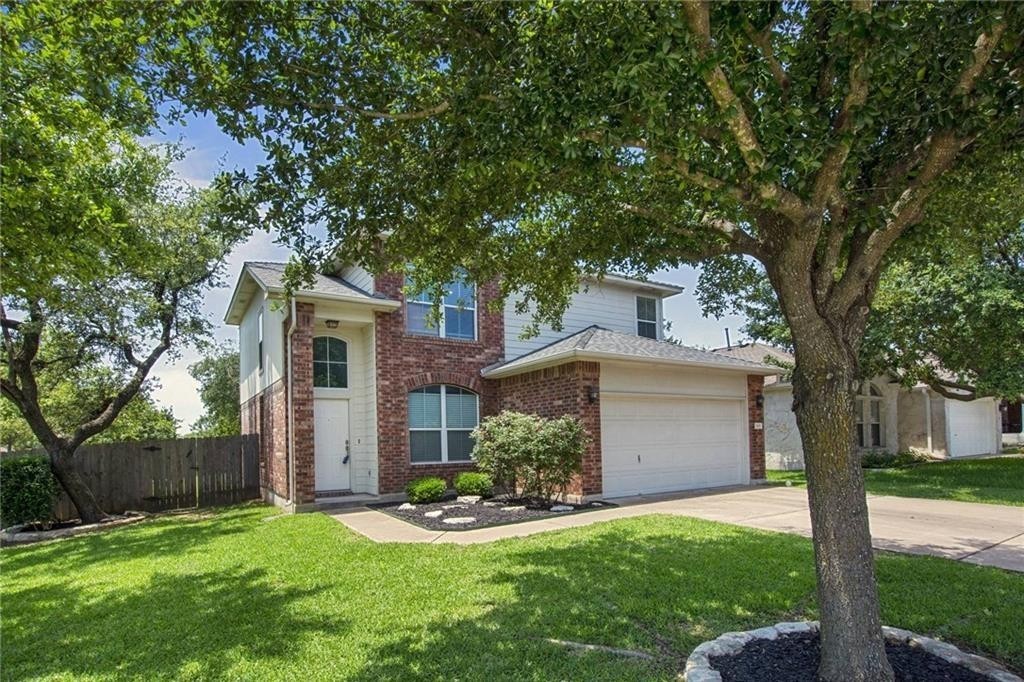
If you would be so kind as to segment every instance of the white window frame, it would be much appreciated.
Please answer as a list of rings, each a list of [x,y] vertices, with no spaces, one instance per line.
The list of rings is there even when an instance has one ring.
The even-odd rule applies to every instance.
[[[409,391],[409,393],[432,386],[441,386],[441,401],[440,405],[441,415],[441,428],[415,428],[408,425],[409,418],[407,414],[407,428],[410,433],[414,431],[421,432],[440,432],[441,452],[441,460],[437,461],[413,462],[411,448],[411,436],[409,456],[410,462],[413,466],[424,466],[444,464],[469,464],[473,462],[472,458],[463,460],[448,461],[448,435],[446,402],[447,398],[447,389],[450,387],[469,392],[476,397],[476,425],[480,425],[480,394],[461,386],[453,386],[445,384],[432,384],[425,386],[420,386]],[[450,431],[459,432],[472,432],[472,428],[454,428]]]
[[[858,431],[858,448],[864,450],[877,450],[886,448],[885,417],[885,397],[882,391],[869,382],[865,382],[864,386],[855,398],[855,409],[856,427]],[[879,430],[879,445],[871,444],[871,428],[873,424],[878,424]],[[872,421],[871,414],[871,404],[878,404],[878,421]]]
[[[258,354],[257,362],[258,370],[261,375],[263,374],[265,365],[264,354],[264,313],[262,307],[257,314],[257,356]]]
[[[351,346],[349,339],[335,334],[318,333],[313,335],[314,347],[316,338],[322,338],[335,339],[345,344],[346,352],[346,361],[343,363],[326,361],[328,365],[333,364],[345,364],[345,377],[346,387],[315,386],[315,371],[314,374],[314,390],[315,394],[321,393],[328,394],[340,394],[348,393],[351,389],[351,371],[350,371],[351,359],[349,353]],[[311,360],[311,368],[317,362],[315,358],[315,351],[311,350],[313,353]]]
[[[440,313],[437,325],[438,335],[426,331],[410,329],[408,309],[410,305],[419,305],[431,310],[435,308],[433,302],[429,300],[423,301],[416,298],[425,292],[417,293],[406,297],[406,323],[405,327],[407,333],[430,338],[442,338],[470,342],[479,340],[479,318],[477,301],[479,296],[479,287],[474,283],[470,283],[473,287],[474,294],[469,305],[459,306],[442,302],[440,306]],[[467,338],[459,336],[449,337],[446,332],[446,316],[444,311],[448,308],[464,311],[469,310],[473,312],[473,338]],[[445,291],[448,292],[450,286],[457,283],[453,281],[445,284]]]
[[[657,340],[659,336],[659,329],[658,298],[652,296],[636,295],[634,304],[635,326],[637,335],[644,338],[651,338]],[[643,319],[639,317],[639,303],[640,299],[646,299],[654,302],[654,319]],[[650,324],[654,324],[654,337],[646,336],[640,333],[640,327],[641,323]]]

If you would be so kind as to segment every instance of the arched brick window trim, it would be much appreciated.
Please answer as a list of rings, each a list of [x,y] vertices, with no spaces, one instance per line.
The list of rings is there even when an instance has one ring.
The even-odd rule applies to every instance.
[[[407,391],[430,385],[439,384],[452,385],[468,389],[479,395],[482,391],[482,379],[477,375],[448,371],[433,371],[410,376],[405,379],[405,387]]]

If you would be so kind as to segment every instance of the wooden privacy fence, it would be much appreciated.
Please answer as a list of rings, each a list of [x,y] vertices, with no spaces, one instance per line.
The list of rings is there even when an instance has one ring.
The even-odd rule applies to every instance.
[[[258,435],[188,438],[90,445],[81,447],[76,455],[76,467],[96,497],[101,508],[108,513],[119,513],[129,510],[156,511],[191,507],[225,505],[259,497]],[[59,520],[76,519],[77,513],[69,498],[62,493],[55,509]]]

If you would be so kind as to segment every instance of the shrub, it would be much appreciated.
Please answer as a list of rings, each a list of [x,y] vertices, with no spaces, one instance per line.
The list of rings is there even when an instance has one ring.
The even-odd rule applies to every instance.
[[[39,522],[47,525],[52,519],[54,504],[60,489],[45,458],[31,456],[0,459],[0,525],[7,527],[12,525]]]
[[[927,457],[913,452],[906,451],[894,455],[886,452],[869,451],[863,454],[861,460],[861,467],[869,469],[877,469],[900,468],[920,463],[929,459]]]
[[[412,481],[406,486],[406,492],[408,499],[411,503],[429,503],[439,501],[444,495],[447,489],[446,483],[442,478],[428,476],[419,478]]]
[[[454,487],[459,495],[475,495],[483,497],[488,497],[492,495],[493,489],[493,482],[490,476],[486,473],[474,472],[462,472],[455,477],[454,482]]]
[[[550,500],[564,493],[573,476],[581,472],[583,455],[587,442],[587,435],[579,420],[568,415],[553,420],[506,410],[498,415],[486,418],[474,432],[474,457],[479,467],[512,494],[521,491],[523,497]]]

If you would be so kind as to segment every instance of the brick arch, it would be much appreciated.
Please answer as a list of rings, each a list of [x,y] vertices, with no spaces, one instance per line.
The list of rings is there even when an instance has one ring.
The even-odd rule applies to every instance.
[[[421,373],[407,377],[404,383],[407,391],[429,385],[441,384],[452,385],[468,389],[479,395],[482,391],[482,381],[478,375],[444,370]]]

